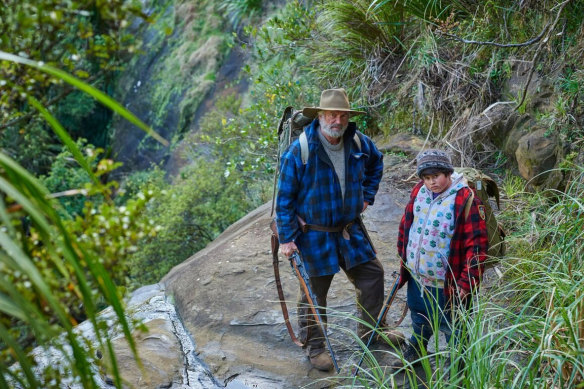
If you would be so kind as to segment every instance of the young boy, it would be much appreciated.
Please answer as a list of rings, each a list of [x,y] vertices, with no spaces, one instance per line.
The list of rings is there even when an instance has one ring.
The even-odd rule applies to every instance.
[[[433,328],[439,323],[439,330],[445,333],[448,342],[452,333],[451,312],[452,304],[461,303],[467,307],[470,301],[469,294],[477,290],[481,279],[488,248],[487,230],[483,206],[477,196],[471,197],[471,191],[462,175],[455,172],[448,154],[440,150],[430,149],[419,154],[417,158],[417,174],[422,180],[413,189],[399,227],[398,252],[402,260],[400,271],[401,275],[400,288],[407,282],[407,303],[411,313],[413,333],[408,346],[404,353],[404,359],[409,362],[419,359],[433,333]],[[473,202],[466,207],[468,200]]]

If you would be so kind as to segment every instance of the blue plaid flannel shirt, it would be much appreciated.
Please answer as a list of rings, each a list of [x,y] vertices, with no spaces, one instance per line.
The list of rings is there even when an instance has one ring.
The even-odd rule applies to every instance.
[[[375,253],[358,224],[354,224],[349,228],[350,240],[344,239],[341,233],[322,232],[312,230],[302,233],[299,228],[296,215],[300,216],[309,224],[332,227],[344,225],[359,218],[365,200],[372,206],[381,180],[383,169],[383,156],[368,136],[359,134],[362,143],[360,152],[353,138],[357,130],[355,123],[350,122],[344,135],[346,172],[345,185],[345,198],[343,203],[340,184],[332,164],[318,137],[318,120],[315,119],[305,130],[309,147],[309,155],[306,165],[302,164],[299,140],[292,143],[282,157],[276,206],[279,238],[281,243],[295,242],[301,253],[308,273],[312,277],[336,274],[340,269],[339,262],[343,259],[346,270],[374,259]]]

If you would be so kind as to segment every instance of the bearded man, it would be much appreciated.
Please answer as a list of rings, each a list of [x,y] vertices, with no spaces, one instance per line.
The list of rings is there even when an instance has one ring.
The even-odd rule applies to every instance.
[[[384,284],[383,268],[360,222],[360,215],[368,206],[373,204],[383,172],[383,157],[370,138],[357,131],[356,124],[349,121],[350,117],[365,113],[351,109],[345,89],[329,89],[322,92],[319,107],[304,107],[302,114],[308,117],[318,116],[305,130],[308,147],[308,157],[303,161],[300,142],[296,139],[282,156],[281,171],[279,178],[276,208],[280,248],[283,254],[289,257],[297,250],[301,253],[310,280],[310,284],[321,310],[321,315],[326,323],[327,294],[334,275],[342,269],[355,287],[358,305],[362,319],[374,325],[383,304]],[[308,313],[307,298],[301,288],[298,311],[301,338],[307,342],[306,350],[312,366],[323,371],[333,370],[332,359],[326,350],[321,330]],[[367,328],[361,325],[358,329],[359,335],[364,336]]]

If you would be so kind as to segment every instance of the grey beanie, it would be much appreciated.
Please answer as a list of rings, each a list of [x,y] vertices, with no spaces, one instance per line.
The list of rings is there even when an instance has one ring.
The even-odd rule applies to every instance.
[[[445,152],[441,150],[433,149],[429,149],[422,152],[416,157],[417,171],[417,175],[421,178],[423,171],[427,169],[436,169],[448,171],[450,173],[454,172],[453,166],[450,159],[449,155]]]

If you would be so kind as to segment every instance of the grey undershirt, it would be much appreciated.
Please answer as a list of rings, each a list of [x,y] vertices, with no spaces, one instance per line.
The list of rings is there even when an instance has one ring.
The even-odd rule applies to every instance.
[[[340,184],[342,194],[342,198],[344,201],[345,187],[345,159],[344,144],[342,136],[339,143],[335,145],[331,144],[324,136],[321,132],[319,127],[318,134],[321,142],[324,148],[332,163]]]

